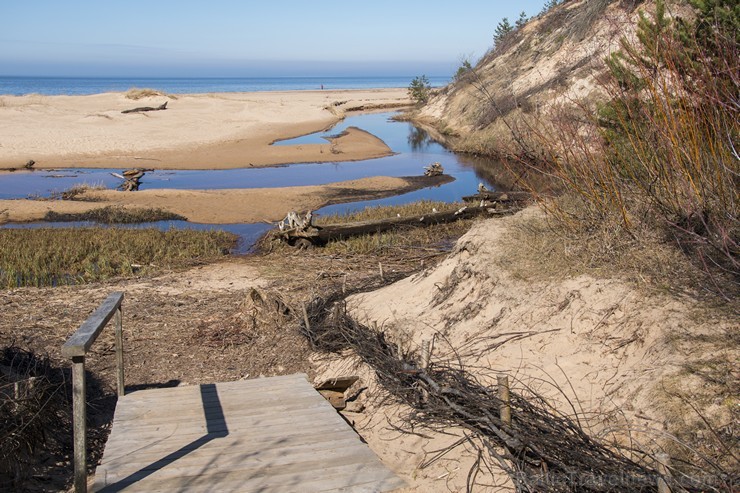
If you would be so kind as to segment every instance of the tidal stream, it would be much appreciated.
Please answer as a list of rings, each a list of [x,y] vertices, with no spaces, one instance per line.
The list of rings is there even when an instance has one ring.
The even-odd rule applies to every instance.
[[[463,195],[473,194],[480,182],[494,190],[497,184],[487,181],[485,169],[498,164],[490,160],[476,160],[450,152],[434,140],[423,130],[410,123],[392,120],[393,112],[349,116],[329,130],[278,142],[273,145],[324,143],[327,137],[338,134],[350,127],[357,127],[382,139],[395,154],[387,157],[361,161],[330,163],[302,163],[266,168],[244,168],[228,170],[161,170],[146,173],[139,189],[205,189],[266,188],[324,184],[375,176],[417,176],[423,174],[424,166],[440,161],[448,175],[454,176],[455,181],[438,187],[427,188],[396,196],[375,200],[332,205],[318,210],[316,214],[330,214],[361,210],[368,206],[404,204],[420,200],[459,201]],[[0,199],[48,198],[75,186],[83,184],[114,188],[121,183],[110,172],[120,173],[121,169],[70,169],[23,171],[0,174]],[[235,233],[241,238],[234,253],[246,253],[271,225],[263,223],[245,224],[202,224],[183,221],[161,221],[131,225],[110,225],[116,227],[138,228],[153,227],[164,229],[174,228],[221,229]],[[19,224],[10,223],[0,226],[5,228],[80,227],[98,225],[90,222],[36,222]]]

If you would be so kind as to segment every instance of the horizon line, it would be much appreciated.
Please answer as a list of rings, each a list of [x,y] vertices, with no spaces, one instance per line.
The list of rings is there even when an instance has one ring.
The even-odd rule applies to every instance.
[[[232,76],[234,75],[222,76],[215,75],[207,76],[158,76],[116,75],[33,75],[11,74],[0,74],[0,78],[77,78],[100,79],[119,79],[126,78],[149,79],[254,79],[271,78],[294,79],[341,79],[364,78],[394,78],[417,77],[418,75],[328,75],[323,76],[309,75],[286,75]],[[437,75],[421,74],[427,77],[442,78],[451,78],[451,75]]]

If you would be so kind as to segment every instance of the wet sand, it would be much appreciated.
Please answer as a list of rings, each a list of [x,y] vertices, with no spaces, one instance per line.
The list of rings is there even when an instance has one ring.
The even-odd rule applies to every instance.
[[[316,186],[273,188],[213,190],[188,190],[158,189],[133,192],[121,192],[110,190],[95,190],[84,193],[73,200],[0,200],[0,223],[42,221],[51,210],[60,214],[82,214],[93,209],[109,206],[117,206],[131,208],[158,208],[183,216],[192,222],[215,224],[270,222],[281,220],[292,210],[299,211],[314,210],[330,204],[375,199],[404,193],[428,186],[435,186],[452,180],[450,176],[401,178],[389,177],[374,177]]]

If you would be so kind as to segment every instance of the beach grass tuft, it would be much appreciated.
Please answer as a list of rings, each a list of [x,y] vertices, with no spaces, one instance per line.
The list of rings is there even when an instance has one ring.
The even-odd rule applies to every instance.
[[[163,96],[172,99],[177,99],[177,97],[173,95],[155,89],[147,88],[139,88],[133,87],[126,91],[125,96],[127,99],[138,100],[148,97],[159,97]]]
[[[229,253],[236,243],[236,235],[222,231],[171,230],[163,231],[152,229],[126,229],[96,227],[92,228],[34,229],[0,229],[0,288],[11,288],[29,286],[49,286],[93,282],[112,278],[154,274],[166,270],[188,267],[198,263],[215,260]]]

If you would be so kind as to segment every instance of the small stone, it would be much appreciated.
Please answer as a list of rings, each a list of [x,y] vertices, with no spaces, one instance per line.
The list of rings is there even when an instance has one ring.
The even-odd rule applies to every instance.
[[[351,401],[353,402],[347,402],[344,411],[347,412],[358,413],[362,413],[365,409],[365,405],[361,402],[355,401]]]

